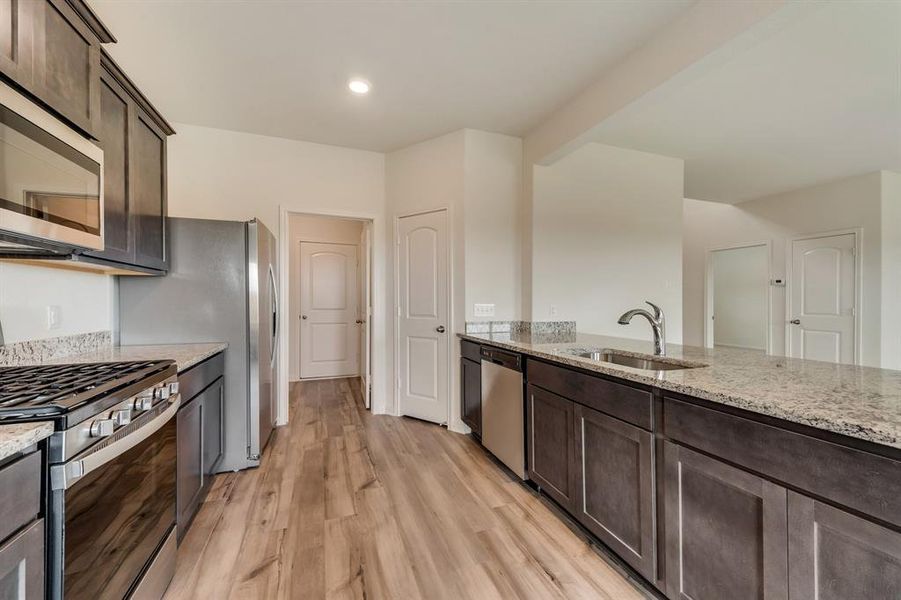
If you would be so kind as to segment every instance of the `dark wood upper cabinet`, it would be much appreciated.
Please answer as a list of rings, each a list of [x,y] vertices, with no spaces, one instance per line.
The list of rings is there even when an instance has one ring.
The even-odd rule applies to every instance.
[[[134,246],[130,220],[130,196],[128,168],[129,159],[130,123],[133,112],[133,104],[129,101],[127,93],[112,76],[106,75],[101,78],[101,112],[102,116],[99,133],[104,155],[104,251],[98,254],[119,262],[130,263],[134,261]]]
[[[166,137],[175,132],[107,54],[103,53],[101,84],[101,119],[98,142],[104,151],[104,250],[85,254],[93,260],[121,272],[132,271],[148,274],[163,274],[168,267],[165,221],[167,213],[166,180]]]
[[[653,435],[647,431],[586,407],[575,404],[575,459],[578,472],[578,490],[576,494],[576,516],[579,521],[647,579],[653,582],[656,578],[656,540]]]
[[[34,17],[35,9],[26,5],[30,0],[0,0],[0,72],[24,87],[31,85],[33,74]]]
[[[135,250],[135,264],[156,269],[165,270],[167,266],[165,235],[166,200],[166,135],[151,120],[144,110],[137,107],[133,129],[133,166],[131,170],[133,199],[132,208],[133,229]]]
[[[788,600],[787,532],[787,501],[785,488],[675,444],[665,442],[666,594],[672,600],[719,600],[726,598],[737,600]]]
[[[97,137],[100,125],[100,43],[115,40],[85,3],[75,0],[0,0],[0,72],[88,136]]]
[[[901,533],[865,520],[841,510],[793,492],[788,493],[789,550],[788,548],[790,598],[815,598],[819,600],[838,600],[856,598],[871,600],[896,600],[901,592]]]
[[[481,437],[481,363],[462,357],[461,362],[462,394],[462,421],[469,426],[475,436]]]
[[[528,477],[543,489],[542,490],[568,510],[574,511],[577,482],[577,465],[575,456],[574,419],[575,404],[567,399],[530,384],[528,390],[528,420],[527,424],[528,438]]]

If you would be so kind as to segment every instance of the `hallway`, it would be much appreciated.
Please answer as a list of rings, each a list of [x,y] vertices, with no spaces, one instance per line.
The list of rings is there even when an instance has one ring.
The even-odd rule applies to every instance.
[[[277,429],[259,469],[219,475],[179,550],[177,572],[166,596],[167,600],[195,598],[542,598],[604,598],[619,600],[644,597],[553,513],[546,503],[503,472],[472,439],[414,419],[372,415],[363,408],[355,381],[344,379],[293,383],[290,426]]]

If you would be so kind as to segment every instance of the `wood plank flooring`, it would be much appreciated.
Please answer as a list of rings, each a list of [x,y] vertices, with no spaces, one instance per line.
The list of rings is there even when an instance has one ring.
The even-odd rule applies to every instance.
[[[179,549],[176,575],[166,595],[167,600],[203,598],[279,599],[358,598],[436,599],[445,598],[583,598],[620,600],[646,597],[557,517],[544,501],[505,474],[472,439],[414,419],[372,415],[362,407],[356,383],[351,380],[327,380],[293,384],[290,425],[276,430],[259,469],[219,475]]]

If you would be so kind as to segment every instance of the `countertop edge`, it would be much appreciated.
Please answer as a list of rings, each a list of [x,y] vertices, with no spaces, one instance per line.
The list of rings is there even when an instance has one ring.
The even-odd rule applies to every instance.
[[[477,343],[502,348],[558,364],[614,377],[663,390],[686,395],[718,404],[785,421],[896,449],[901,449],[901,441],[891,433],[836,419],[829,420],[790,411],[780,410],[772,405],[762,406],[741,396],[716,393],[689,385],[679,384],[658,379],[612,365],[607,365],[574,357],[527,348],[516,342],[508,342],[484,339],[477,334],[457,333],[458,338]]]
[[[49,421],[19,423],[0,425],[0,460],[4,460],[49,437],[54,431],[54,423]]]

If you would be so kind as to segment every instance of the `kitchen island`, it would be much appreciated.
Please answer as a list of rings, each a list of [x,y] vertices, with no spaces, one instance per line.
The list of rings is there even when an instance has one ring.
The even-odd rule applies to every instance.
[[[901,592],[901,372],[777,357],[750,351],[667,345],[667,358],[654,357],[651,342],[585,334],[561,333],[543,335],[487,333],[461,335],[463,409],[477,405],[479,357],[481,347],[498,348],[524,356],[527,472],[529,481],[631,568],[668,597],[797,598],[830,598],[897,598]],[[623,362],[649,358],[665,363],[650,371],[589,357],[612,349]]]

